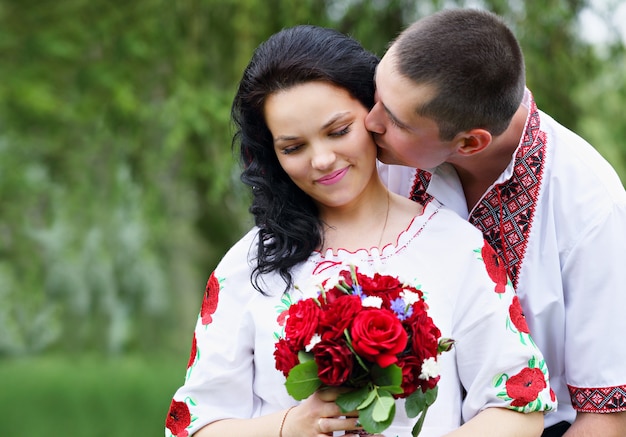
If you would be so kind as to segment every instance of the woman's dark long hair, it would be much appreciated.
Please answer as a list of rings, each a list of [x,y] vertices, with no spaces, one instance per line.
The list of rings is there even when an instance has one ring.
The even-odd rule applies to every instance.
[[[261,275],[277,271],[286,283],[285,291],[293,285],[291,268],[309,257],[311,253],[323,244],[323,229],[316,205],[311,198],[295,185],[281,167],[275,153],[272,136],[264,119],[264,106],[267,98],[274,93],[306,82],[323,81],[344,88],[367,108],[372,108],[374,101],[374,73],[379,58],[366,50],[355,40],[335,30],[309,25],[302,25],[283,30],[273,35],[256,49],[241,79],[230,113],[236,129],[232,147],[239,146],[240,158],[243,168],[241,180],[252,188],[253,201],[250,210],[259,229],[259,237],[256,258],[257,263],[252,274],[252,283],[258,291],[265,294],[261,285]]]

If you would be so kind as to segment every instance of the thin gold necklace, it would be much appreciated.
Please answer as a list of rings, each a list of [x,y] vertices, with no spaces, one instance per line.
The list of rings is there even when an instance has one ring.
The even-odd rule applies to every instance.
[[[387,207],[384,224],[382,229],[377,247],[380,249],[383,238],[386,228],[389,214],[390,206],[390,194],[388,190],[387,192]]]

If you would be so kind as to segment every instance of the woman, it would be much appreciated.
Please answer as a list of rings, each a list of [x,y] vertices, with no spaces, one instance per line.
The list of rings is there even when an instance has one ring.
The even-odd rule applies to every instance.
[[[531,340],[511,288],[478,231],[433,199],[425,207],[387,191],[376,172],[376,148],[363,123],[374,98],[373,77],[378,59],[353,40],[332,30],[307,25],[280,31],[258,47],[244,73],[232,109],[243,166],[242,181],[252,187],[255,227],[231,248],[210,277],[194,337],[185,383],[175,394],[167,421],[166,435],[311,436],[358,433],[358,419],[353,413],[343,417],[335,402],[337,390],[320,390],[299,404],[286,393],[284,375],[275,368],[273,350],[282,329],[282,312],[301,297],[298,286],[328,279],[347,263],[412,279],[426,294],[430,315],[445,336],[456,340],[455,348],[442,356],[438,400],[430,407],[421,436],[533,436],[542,433],[542,411],[553,410],[546,367],[533,366],[533,378],[526,378],[530,364],[544,362]],[[397,408],[393,425],[384,432],[387,437],[410,435],[414,420],[405,417],[403,408]]]

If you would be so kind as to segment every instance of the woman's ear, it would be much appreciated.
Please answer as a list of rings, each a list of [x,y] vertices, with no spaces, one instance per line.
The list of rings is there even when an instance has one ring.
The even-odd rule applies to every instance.
[[[459,141],[459,146],[457,150],[458,153],[464,156],[469,156],[482,151],[492,142],[492,136],[490,132],[484,129],[480,129],[473,129],[460,134]]]

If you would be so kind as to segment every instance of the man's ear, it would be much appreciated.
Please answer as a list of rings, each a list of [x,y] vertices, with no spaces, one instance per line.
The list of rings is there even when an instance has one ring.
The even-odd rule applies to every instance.
[[[461,133],[459,137],[459,146],[457,150],[460,155],[469,156],[480,152],[486,148],[492,141],[492,136],[490,132],[484,129],[477,128]]]

